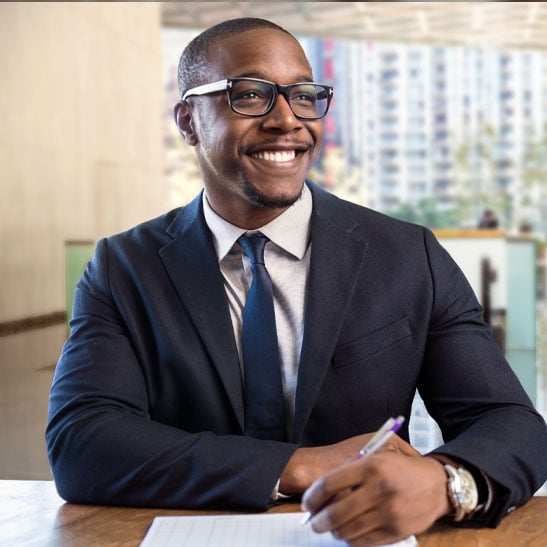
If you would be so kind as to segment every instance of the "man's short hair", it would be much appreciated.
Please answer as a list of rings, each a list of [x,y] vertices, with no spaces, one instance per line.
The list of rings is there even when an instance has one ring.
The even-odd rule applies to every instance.
[[[208,61],[207,57],[209,48],[222,39],[251,30],[268,28],[283,32],[295,39],[293,35],[285,29],[270,21],[258,18],[238,18],[222,22],[207,29],[194,38],[185,48],[180,58],[178,69],[178,86],[181,97],[185,91],[191,88],[208,82]]]

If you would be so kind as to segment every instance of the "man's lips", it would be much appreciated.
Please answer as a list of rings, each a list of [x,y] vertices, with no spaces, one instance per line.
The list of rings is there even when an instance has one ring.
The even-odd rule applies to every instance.
[[[276,163],[288,163],[293,161],[300,155],[308,151],[312,148],[309,143],[301,142],[281,143],[275,142],[267,143],[265,142],[260,145],[252,147],[245,152],[254,159],[256,159]]]

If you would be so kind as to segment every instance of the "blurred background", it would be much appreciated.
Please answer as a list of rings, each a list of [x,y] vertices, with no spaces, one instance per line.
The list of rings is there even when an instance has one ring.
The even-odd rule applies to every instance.
[[[402,219],[430,226],[465,272],[479,297],[497,340],[537,408],[547,417],[547,323],[545,249],[547,222],[547,6],[540,2],[137,2],[0,3],[0,119],[3,131],[0,140],[0,479],[51,479],[43,440],[49,387],[59,353],[66,338],[74,286],[97,240],[190,201],[202,187],[193,150],[181,140],[171,116],[177,97],[176,68],[182,48],[201,30],[219,21],[240,16],[266,17],[293,32],[301,41],[312,64],[316,80],[335,84],[335,101],[325,123],[325,147],[311,177],[337,195]],[[429,450],[442,441],[418,396],[414,404],[410,435],[418,450]]]

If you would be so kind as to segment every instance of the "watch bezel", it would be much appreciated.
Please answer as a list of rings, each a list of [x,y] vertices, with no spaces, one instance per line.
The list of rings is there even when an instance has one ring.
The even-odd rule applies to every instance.
[[[457,468],[449,464],[445,464],[444,467],[448,477],[447,485],[448,495],[455,511],[454,519],[457,523],[474,512],[478,505],[478,489],[473,475],[463,467]]]

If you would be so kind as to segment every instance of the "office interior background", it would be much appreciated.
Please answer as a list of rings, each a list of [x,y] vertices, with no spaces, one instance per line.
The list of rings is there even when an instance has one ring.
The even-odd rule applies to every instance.
[[[74,284],[96,240],[188,202],[202,187],[193,152],[179,137],[170,112],[177,99],[176,64],[184,45],[202,29],[221,20],[242,15],[264,16],[286,27],[301,39],[318,81],[335,82],[335,102],[325,124],[325,148],[312,174],[316,181],[338,195],[386,213],[431,227],[466,272],[508,357],[539,410],[547,417],[547,322],[545,250],[547,224],[547,6],[539,2],[373,2],[235,3],[231,2],[0,3],[0,118],[3,128],[0,138],[0,247],[2,251],[0,274],[0,479],[51,479],[43,439],[50,382],[67,330]],[[417,397],[410,429],[415,445],[424,452],[441,442],[438,431]],[[499,224],[492,230],[476,229],[485,209],[492,210]]]

